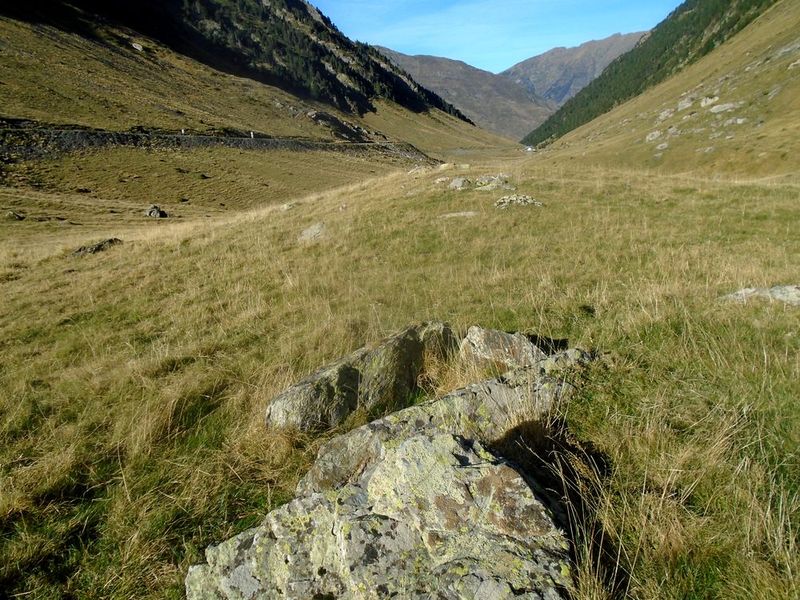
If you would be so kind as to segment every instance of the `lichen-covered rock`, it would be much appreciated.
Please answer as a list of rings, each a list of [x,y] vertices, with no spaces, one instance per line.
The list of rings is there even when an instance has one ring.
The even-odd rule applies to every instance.
[[[567,540],[546,505],[535,494],[526,475],[492,449],[492,443],[524,423],[543,418],[569,387],[555,371],[584,360],[583,352],[565,352],[504,377],[471,386],[437,400],[410,407],[335,438],[323,446],[311,470],[298,485],[296,499],[269,514],[263,524],[206,551],[207,564],[190,568],[185,585],[189,600],[254,599],[364,598],[525,599],[559,599],[571,585]]]
[[[532,365],[546,357],[545,352],[531,342],[528,337],[520,333],[508,333],[474,326],[469,328],[467,335],[461,344],[460,349],[461,355],[464,360],[483,366],[501,366],[504,371]]]
[[[373,349],[363,348],[340,360],[319,370],[274,398],[267,407],[266,423],[274,427],[294,427],[304,432],[338,425],[358,407],[370,412],[381,410],[401,408],[407,405],[417,390],[417,381],[422,371],[425,354],[443,357],[457,347],[457,341],[450,327],[443,323],[427,323],[411,327],[386,339]]]
[[[783,302],[793,306],[800,306],[800,285],[789,285],[785,286],[777,286],[770,288],[745,288],[734,293],[723,297],[722,300],[744,303],[753,298],[759,298]]]

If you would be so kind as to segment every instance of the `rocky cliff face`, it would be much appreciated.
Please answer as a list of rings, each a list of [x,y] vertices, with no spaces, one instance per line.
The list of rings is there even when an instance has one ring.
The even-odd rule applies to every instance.
[[[623,35],[617,34],[602,40],[591,41],[574,48],[557,48],[517,64],[500,74],[504,77],[524,87],[529,93],[536,94],[558,106],[562,105],[602,73],[605,68],[616,58],[632,49],[644,34],[640,32]]]
[[[277,598],[404,598],[491,599],[520,598],[556,600],[564,597],[571,586],[569,543],[562,527],[563,514],[537,483],[537,474],[525,470],[505,451],[514,445],[501,442],[520,429],[543,431],[546,417],[571,389],[566,375],[589,357],[577,349],[548,354],[525,337],[472,329],[460,348],[464,359],[517,367],[505,376],[466,387],[441,398],[412,406],[330,440],[321,450],[314,465],[298,486],[295,500],[269,514],[262,524],[206,551],[207,564],[191,567],[185,583],[189,600]],[[386,341],[393,347],[399,337]]]
[[[429,89],[433,90],[448,102],[456,106],[478,125],[490,131],[517,140],[529,132],[531,122],[541,123],[556,109],[555,103],[539,96],[531,88],[521,85],[510,78],[497,75],[471,66],[463,62],[434,56],[410,56],[385,48],[379,48],[391,61]]]

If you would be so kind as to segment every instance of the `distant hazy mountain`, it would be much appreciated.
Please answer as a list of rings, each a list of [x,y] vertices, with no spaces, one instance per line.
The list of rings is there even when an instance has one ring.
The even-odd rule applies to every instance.
[[[557,108],[555,104],[540,97],[508,78],[478,69],[460,61],[430,56],[410,56],[385,48],[377,48],[397,66],[410,74],[413,79],[432,90],[446,101],[454,105],[479,126],[490,131],[518,140],[530,131],[530,122],[540,123],[547,119]]]
[[[500,74],[525,87],[530,92],[561,106],[602,73],[605,68],[616,58],[632,49],[645,33],[639,32],[624,35],[616,34],[603,40],[591,41],[574,48],[559,47],[519,63]]]

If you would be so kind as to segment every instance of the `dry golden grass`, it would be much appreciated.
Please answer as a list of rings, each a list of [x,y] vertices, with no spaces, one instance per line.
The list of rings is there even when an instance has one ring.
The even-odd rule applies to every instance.
[[[146,232],[133,215],[115,229],[127,244],[79,260],[54,251],[13,256],[14,228],[27,223],[5,223],[3,313],[0,317],[2,413],[2,580],[7,589],[43,598],[69,592],[84,597],[180,597],[182,576],[204,547],[258,521],[267,510],[287,500],[321,440],[279,437],[262,429],[263,408],[275,393],[319,365],[415,321],[445,318],[461,328],[477,323],[492,327],[532,330],[605,352],[562,415],[574,435],[605,452],[614,468],[595,503],[604,532],[619,547],[619,569],[629,574],[627,590],[632,597],[789,597],[797,591],[797,485],[799,312],[777,304],[725,305],[717,296],[744,286],[794,282],[800,247],[792,228],[797,188],[791,185],[717,181],[631,172],[554,169],[520,159],[418,175],[357,173],[364,181],[298,198],[289,212],[267,207],[197,218]],[[494,193],[452,191],[433,181],[444,173],[475,176],[499,170],[510,172],[520,191],[545,202],[545,208],[496,211]],[[86,208],[56,190],[83,183],[70,169],[46,173],[49,192],[7,189],[3,193],[58,203],[70,220]],[[457,366],[430,366],[430,393],[441,393],[474,377]],[[577,566],[580,597],[604,597],[607,592],[589,559]],[[200,153],[197,161],[217,160],[258,181],[258,166],[239,156],[210,158]],[[326,223],[326,236],[309,246],[297,243],[298,233],[316,221]],[[57,249],[63,229],[38,230],[30,240]],[[117,183],[93,180],[105,197],[128,203]],[[102,221],[83,227],[86,242],[112,230]],[[477,211],[473,219],[440,219],[443,213]]]

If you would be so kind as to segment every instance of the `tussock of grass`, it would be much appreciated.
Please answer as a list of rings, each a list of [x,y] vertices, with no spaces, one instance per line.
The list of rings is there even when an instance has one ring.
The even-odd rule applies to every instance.
[[[742,183],[605,171],[540,170],[520,162],[474,165],[467,175],[508,170],[521,191],[546,203],[545,208],[495,211],[491,193],[450,191],[432,184],[439,172],[414,178],[401,172],[306,196],[289,212],[266,208],[157,228],[149,234],[133,219],[113,228],[125,245],[78,260],[51,251],[18,257],[7,244],[1,266],[16,277],[0,283],[5,311],[0,316],[2,408],[0,458],[0,580],[5,589],[47,598],[66,591],[82,597],[179,597],[186,567],[201,558],[202,548],[256,523],[270,509],[286,501],[323,440],[275,435],[262,428],[263,409],[274,394],[322,364],[419,320],[444,319],[463,329],[474,323],[510,330],[530,330],[604,352],[562,417],[572,433],[608,456],[612,467],[592,505],[605,534],[616,545],[627,592],[636,598],[789,597],[797,593],[798,470],[799,312],[778,304],[721,305],[716,298],[743,286],[794,282],[800,244],[791,230],[797,189],[787,184]],[[597,598],[609,595],[587,542],[577,569],[579,597]],[[433,396],[464,384],[475,375],[456,365],[430,365],[426,391]],[[296,236],[310,224],[323,221],[328,234],[312,245],[298,245]],[[439,215],[460,210],[478,211],[475,219],[441,220]],[[40,230],[33,240],[58,244],[60,231]],[[97,237],[106,223],[84,225],[80,239]],[[58,193],[5,190],[5,196],[17,194],[61,197]]]

